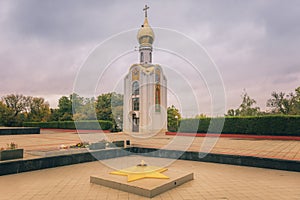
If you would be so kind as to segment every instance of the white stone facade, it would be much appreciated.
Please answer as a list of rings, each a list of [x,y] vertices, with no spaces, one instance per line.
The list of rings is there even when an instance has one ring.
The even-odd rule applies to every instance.
[[[144,23],[138,33],[138,40],[140,45],[139,49],[140,57],[140,64],[134,64],[130,67],[129,72],[126,76],[124,82],[123,128],[123,132],[131,133],[135,132],[143,134],[154,134],[160,132],[167,132],[167,80],[160,65],[156,65],[152,64],[152,45],[154,38],[154,34],[148,23],[147,17],[145,17]]]

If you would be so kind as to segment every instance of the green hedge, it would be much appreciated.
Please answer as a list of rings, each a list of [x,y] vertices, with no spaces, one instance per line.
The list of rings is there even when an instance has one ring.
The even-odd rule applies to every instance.
[[[222,130],[221,133],[236,134],[244,134],[267,135],[287,135],[300,136],[300,116],[261,116],[259,117],[236,117],[214,118],[186,119],[182,119],[180,122],[179,132],[181,132],[214,133],[218,132],[218,130]],[[224,121],[224,127],[221,126]]]
[[[44,122],[25,122],[24,121],[23,126],[28,127],[33,127],[48,128],[67,129],[85,129],[92,130],[99,129],[99,124],[101,128],[101,130],[108,130],[112,129],[112,125],[113,125],[111,121],[98,120],[90,120],[88,121],[76,121],[78,122],[70,121],[64,121]],[[76,126],[75,124],[76,122]]]

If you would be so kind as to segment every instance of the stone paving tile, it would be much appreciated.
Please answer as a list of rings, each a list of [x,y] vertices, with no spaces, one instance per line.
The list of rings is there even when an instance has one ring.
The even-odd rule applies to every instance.
[[[299,188],[300,182],[300,173],[266,169],[218,164],[179,160],[172,163],[169,168],[176,167],[178,172],[187,170],[195,172],[195,179],[172,190],[157,196],[152,199],[167,200],[194,199],[300,199],[300,192]],[[90,175],[103,171],[108,172],[112,170],[99,162],[91,162],[89,163],[79,164],[29,172],[19,174],[0,176],[0,200],[27,199],[108,199],[115,199],[119,200],[128,199],[148,199],[143,197],[129,193],[89,183],[89,179]],[[127,157],[111,159],[112,161],[121,159],[122,163]]]

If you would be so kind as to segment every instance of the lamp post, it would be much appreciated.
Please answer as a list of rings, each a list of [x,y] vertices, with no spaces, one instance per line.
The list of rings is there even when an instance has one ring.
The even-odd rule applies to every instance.
[[[117,117],[118,121],[117,123],[117,127],[120,131],[122,129],[121,120],[120,116]]]
[[[175,116],[176,122],[176,131],[178,131],[178,116],[177,115]]]

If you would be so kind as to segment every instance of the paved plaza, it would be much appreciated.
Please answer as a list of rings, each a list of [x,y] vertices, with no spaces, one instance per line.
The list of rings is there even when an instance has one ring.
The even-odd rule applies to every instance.
[[[189,170],[193,170],[195,179],[178,187],[153,198],[162,200],[201,199],[296,199],[300,199],[300,192],[299,188],[300,182],[300,173],[239,166],[178,160],[172,163],[168,168],[176,167],[179,168],[178,172]],[[100,162],[92,162],[29,172],[19,174],[0,176],[0,200],[7,200],[18,199],[27,200],[54,199],[79,199],[110,199],[147,199],[147,198],[89,183],[90,176],[104,171],[111,172],[112,170]],[[126,157],[114,159],[125,159]]]
[[[289,160],[300,160],[300,141],[288,140],[274,140],[252,139],[224,138],[212,138],[212,140],[216,140],[216,144],[213,147],[211,153],[238,155],[252,156],[270,158],[275,158]],[[80,138],[76,130],[42,129],[40,135],[14,135],[0,136],[0,147],[4,147],[12,141],[17,143],[19,147],[25,149],[25,158],[29,158],[33,156],[27,153],[28,151],[35,150],[57,150],[62,145],[73,145],[85,138]],[[175,145],[167,146],[174,138],[174,136],[159,134],[149,138],[142,138],[134,137],[121,133],[105,133],[106,138],[111,141],[115,140],[130,139],[133,146],[161,148],[168,149],[183,149],[182,145],[185,145],[185,142]],[[181,140],[187,139],[192,142],[188,149],[191,151],[200,151],[201,145],[205,142],[207,138],[201,137],[190,137],[178,136],[177,138]],[[93,135],[93,131],[82,131],[82,135],[89,134]]]
[[[220,164],[178,160],[172,162],[168,168],[177,167],[178,173],[190,170],[195,173],[194,180],[153,198],[154,199],[165,199],[169,200],[186,199],[300,199],[300,173],[276,170]],[[0,200],[13,199],[107,199],[147,199],[147,198],[89,183],[90,176],[104,171],[109,172],[113,170],[105,164],[98,161],[28,172],[10,175],[0,176]],[[212,150],[213,153],[241,155],[250,155],[260,157],[277,158],[289,160],[300,160],[300,141],[286,140],[265,140],[245,139],[219,138]],[[31,155],[29,151],[40,150],[48,151],[53,150],[58,150],[61,145],[73,145],[81,141],[76,130],[58,130],[42,129],[40,135],[14,135],[0,136],[0,146],[4,146],[11,141],[16,142],[20,147],[25,149],[25,159],[30,159],[38,156]],[[105,136],[110,140],[130,139],[133,146],[162,148],[171,149],[176,149],[181,147],[169,146],[165,146],[174,139],[174,136],[167,136],[163,134],[159,134],[150,138],[144,138],[131,137],[122,133],[106,133]],[[195,137],[189,149],[192,151],[199,151],[200,147],[206,139],[202,137]],[[106,160],[108,162],[121,163],[125,163],[129,157],[122,157]],[[92,131],[86,131],[86,134],[91,134]],[[184,141],[187,138],[180,136]]]

